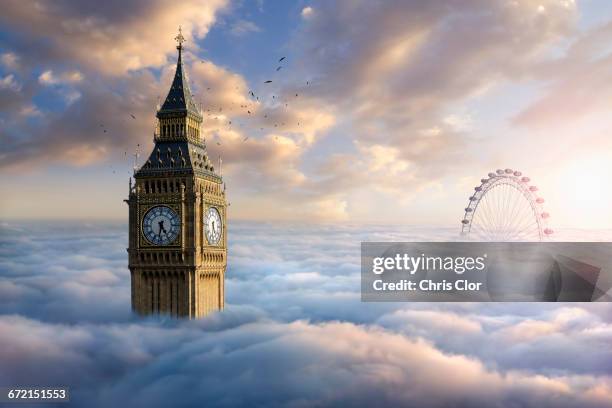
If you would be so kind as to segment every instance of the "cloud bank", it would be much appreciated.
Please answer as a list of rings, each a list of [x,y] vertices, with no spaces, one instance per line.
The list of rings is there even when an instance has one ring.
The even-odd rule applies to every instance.
[[[126,240],[122,225],[86,224],[3,224],[0,245],[0,343],[0,382],[6,384],[32,383],[70,386],[75,406],[106,406],[118,403],[131,406],[252,405],[280,406],[391,405],[416,405],[428,407],[484,405],[550,407],[611,407],[612,375],[607,363],[611,360],[612,310],[609,304],[361,304],[359,292],[359,240],[394,239],[446,240],[454,231],[430,229],[411,230],[375,228],[280,226],[245,223],[233,227],[226,286],[227,310],[196,322],[134,317],[129,312],[129,275],[124,260]]]

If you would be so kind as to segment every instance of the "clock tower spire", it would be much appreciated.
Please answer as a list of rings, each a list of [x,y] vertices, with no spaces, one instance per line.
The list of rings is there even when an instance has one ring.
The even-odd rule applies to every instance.
[[[156,115],[158,120],[154,136],[155,145],[147,160],[135,173],[135,185],[130,187],[128,203],[129,209],[129,268],[131,273],[132,309],[139,314],[165,314],[171,316],[197,318],[224,307],[224,279],[227,261],[226,200],[222,177],[214,168],[209,158],[201,131],[203,116],[190,91],[188,79],[182,60],[184,37],[180,28],[176,37],[178,54],[176,70],[168,95]]]

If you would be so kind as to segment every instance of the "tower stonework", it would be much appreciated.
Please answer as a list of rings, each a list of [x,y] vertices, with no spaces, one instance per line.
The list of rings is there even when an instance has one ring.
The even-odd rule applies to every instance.
[[[168,96],[156,115],[158,120],[154,136],[155,146],[147,160],[134,174],[135,184],[130,183],[129,199],[125,200],[129,207],[129,267],[131,275],[131,293],[132,309],[139,314],[165,314],[175,317],[197,318],[224,308],[224,280],[227,262],[227,241],[225,188],[220,174],[216,172],[208,156],[205,142],[200,130],[203,119],[201,110],[195,103],[191,94],[182,61],[183,37],[180,32],[177,38],[178,57],[175,75]]]

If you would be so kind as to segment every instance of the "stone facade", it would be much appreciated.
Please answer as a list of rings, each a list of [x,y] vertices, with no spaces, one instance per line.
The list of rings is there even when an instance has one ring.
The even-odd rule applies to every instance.
[[[131,294],[133,310],[140,314],[165,314],[175,317],[197,318],[224,307],[224,280],[227,261],[227,206],[225,196],[225,186],[220,174],[216,172],[208,156],[205,143],[200,131],[203,118],[201,111],[193,101],[184,70],[181,57],[183,37],[179,34],[177,69],[173,83],[165,102],[157,113],[158,123],[154,138],[155,146],[148,159],[135,173],[135,184],[130,183],[129,199],[125,200],[129,207],[129,267],[131,274]],[[172,218],[166,218],[162,215],[148,217],[155,220],[151,225],[145,225],[145,216],[149,211],[160,212],[160,208]],[[174,235],[167,231],[175,218],[179,220]],[[207,215],[210,211],[219,215],[207,224]],[[207,229],[215,229],[216,235],[207,236]],[[159,237],[158,243],[151,236],[156,237],[155,228]]]

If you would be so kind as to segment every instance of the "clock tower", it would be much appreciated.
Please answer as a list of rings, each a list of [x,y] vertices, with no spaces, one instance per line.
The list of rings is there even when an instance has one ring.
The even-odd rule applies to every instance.
[[[201,109],[194,103],[182,61],[183,37],[179,29],[177,40],[178,57],[174,79],[165,101],[156,114],[157,124],[154,136],[155,145],[148,159],[135,173],[135,185],[130,181],[129,199],[125,200],[129,207],[129,267],[131,275],[131,295],[132,309],[139,314],[164,314],[175,317],[197,318],[224,307],[224,280],[227,261],[227,241],[225,188],[220,174],[211,163],[201,131],[203,117]]]

